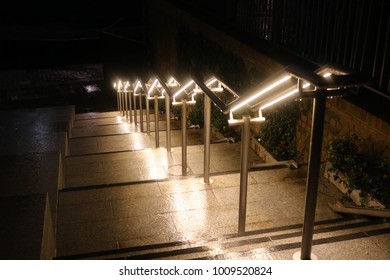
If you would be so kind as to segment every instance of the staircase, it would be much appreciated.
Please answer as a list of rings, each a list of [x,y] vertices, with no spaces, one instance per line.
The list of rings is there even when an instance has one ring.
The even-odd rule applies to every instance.
[[[292,224],[292,225],[249,231],[244,234],[235,234],[225,235],[215,239],[194,241],[190,242],[180,241],[124,248],[88,253],[59,257],[56,259],[116,259],[131,260],[168,259],[205,260],[230,259],[277,259],[285,257],[291,258],[292,254],[300,249],[300,241],[302,224]],[[314,247],[320,247],[326,245],[334,247],[338,247],[340,242],[351,241],[390,233],[390,223],[382,220],[370,220],[363,218],[342,217],[337,219],[318,221],[315,226],[315,230],[316,238],[313,243]],[[343,256],[337,256],[342,259]]]
[[[223,142],[214,137],[211,147],[211,174],[214,184],[203,184],[203,141],[201,129],[188,129],[188,176],[181,176],[181,138],[180,121],[171,120],[172,152],[167,152],[165,148],[165,133],[166,122],[163,115],[159,116],[160,145],[156,149],[153,122],[150,135],[140,131],[140,123],[136,126],[118,112],[75,114],[69,135],[67,155],[64,160],[65,184],[59,194],[57,237],[57,259],[290,259],[300,248],[305,190],[305,179],[297,177],[289,168],[250,171],[248,184],[247,226],[245,234],[237,234],[240,144]],[[382,258],[390,258],[387,242],[390,231],[390,223],[386,220],[344,216],[334,213],[328,206],[328,202],[332,202],[341,196],[336,188],[320,184],[313,251],[320,250],[320,259],[333,259]],[[261,161],[252,150],[250,156],[250,162]],[[347,248],[340,250],[346,244],[354,248],[355,255]]]

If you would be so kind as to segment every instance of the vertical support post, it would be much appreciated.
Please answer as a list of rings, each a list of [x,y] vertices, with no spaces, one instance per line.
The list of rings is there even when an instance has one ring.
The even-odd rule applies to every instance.
[[[241,136],[241,151],[240,166],[241,164],[240,171],[240,187],[239,208],[238,233],[245,233],[246,217],[247,195],[248,173],[248,156],[249,152],[250,130],[250,116],[243,116],[243,120],[244,122],[241,128],[242,129]]]
[[[134,94],[134,92],[133,91],[129,91],[128,101],[129,103],[129,116],[130,118],[129,119],[131,124],[133,122],[132,115],[132,94]]]
[[[311,253],[315,218],[315,214],[317,197],[319,178],[321,159],[321,155],[323,136],[324,121],[326,106],[326,93],[322,91],[318,91],[318,97],[314,98],[313,105],[312,128],[311,137],[308,173],[307,177],[306,196],[303,230],[301,253],[301,260],[307,260],[311,259]]]
[[[146,121],[147,131],[147,135],[150,135],[150,115],[149,100],[147,95],[145,96],[146,100]]]
[[[158,105],[158,95],[154,96],[154,106],[155,124],[155,142],[156,148],[159,147],[159,122]]]
[[[127,120],[128,116],[128,112],[129,114],[128,109],[128,95],[130,94],[129,91],[125,91],[124,93],[125,107],[125,115]]]
[[[117,111],[120,112],[120,102],[119,95],[119,91],[117,91],[117,96],[116,94],[117,98]]]
[[[182,102],[182,114],[181,118],[182,134],[182,176],[186,176],[187,174],[187,121],[187,103],[185,99],[183,99]]]
[[[133,103],[134,109],[133,107],[134,115],[134,122],[137,127],[137,107],[136,100],[136,96],[137,95],[133,94]]]
[[[143,132],[144,132],[143,116],[143,110],[142,99],[142,95],[140,92],[139,97],[139,102],[140,118],[140,131]]]
[[[122,94],[121,98],[122,96],[122,116],[125,116],[125,93],[123,90]]]
[[[210,181],[210,157],[211,125],[211,101],[209,97],[205,94],[204,95],[204,183],[209,185]]]
[[[119,91],[118,93],[119,99],[119,111],[122,116],[122,92]]]
[[[170,97],[166,92],[165,95],[165,101],[166,119],[166,148],[169,153],[172,149],[171,148],[171,133],[170,114]]]

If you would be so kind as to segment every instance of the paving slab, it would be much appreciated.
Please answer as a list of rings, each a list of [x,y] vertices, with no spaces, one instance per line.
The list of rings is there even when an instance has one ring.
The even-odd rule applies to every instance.
[[[186,176],[181,176],[181,130],[172,130],[172,152],[165,149],[165,131],[159,131],[160,147],[155,149],[154,132],[149,135],[139,132],[139,127],[128,123],[128,119],[111,112],[104,115],[96,114],[78,115],[72,131],[82,137],[70,139],[69,146],[70,154],[65,161],[66,176],[64,189],[60,190],[57,244],[58,255],[70,258],[93,258],[162,259],[289,259],[300,249],[306,190],[306,178],[300,176],[305,172],[297,172],[287,168],[267,170],[251,170],[248,179],[248,192],[246,216],[246,233],[237,235],[239,205],[240,165],[241,143],[229,143],[221,141],[214,134],[212,141],[220,142],[211,145],[211,159],[210,168],[213,184],[204,184],[202,179],[204,151],[202,129],[189,129],[187,153],[188,172]],[[313,251],[322,259],[389,259],[390,223],[384,220],[375,220],[364,217],[347,217],[333,212],[327,204],[341,198],[342,194],[333,186],[321,181],[318,193]],[[249,162],[261,162],[260,158],[250,150]],[[368,253],[364,246],[370,246],[374,252]],[[166,122],[160,121],[160,128],[164,128]],[[126,130],[130,131],[122,135],[117,134]],[[355,250],[350,248],[358,247],[359,241],[362,246]],[[351,256],[354,251],[357,255]]]
[[[167,152],[165,148],[144,149],[136,150],[136,146],[132,146],[133,152],[127,152],[99,154],[67,157],[65,160],[66,176],[65,188],[112,184],[154,180],[160,180],[181,175],[181,147],[175,147],[172,152]],[[240,170],[239,151],[240,143],[226,144],[228,143],[214,144],[226,147],[225,150],[218,148],[220,153],[211,154],[210,163],[210,171],[214,173],[236,171]],[[188,146],[187,157],[188,175],[199,175],[203,174],[203,145]],[[254,152],[250,152],[250,161],[258,161],[260,160]],[[90,150],[98,147],[94,146]],[[139,136],[143,134],[135,134]]]
[[[1,242],[0,259],[11,260],[25,260],[52,259],[55,255],[55,241],[49,201],[47,194],[34,194],[32,195],[22,195],[6,197],[0,197],[0,220],[2,225],[0,228],[0,238]]]
[[[56,222],[58,191],[62,184],[59,179],[61,164],[61,158],[59,154],[55,152],[48,152],[46,153],[38,153],[18,155],[14,155],[0,156],[0,178],[1,182],[0,191],[0,197],[23,195],[30,194],[49,194],[49,200],[51,208],[54,226]]]
[[[223,259],[292,259],[292,255],[300,248],[305,192],[305,180],[294,177],[289,169],[252,171],[249,175],[247,219],[247,228],[248,234],[231,241],[229,235],[237,233],[238,209],[239,173],[213,176],[215,183],[205,185],[196,177],[191,177],[161,181],[151,183],[61,192],[60,197],[59,236],[57,247],[60,255],[82,254],[88,252],[98,252],[104,246],[106,250],[171,242],[180,242],[173,250],[186,250],[190,248],[206,248],[207,252],[176,255],[155,250],[150,251],[151,258],[154,253],[163,258],[172,259],[222,256]],[[323,202],[318,204],[316,220],[323,223],[316,224],[313,251],[322,259],[390,259],[387,245],[390,238],[390,223],[374,221],[363,217],[359,219],[347,218],[330,210],[324,202],[339,198],[343,195],[321,182],[318,199]],[[262,180],[258,181],[254,178],[273,178],[273,183]],[[80,212],[80,219],[71,219],[75,212]],[[384,230],[383,234],[369,235],[376,230]],[[143,255],[142,251],[135,254]],[[280,176],[275,178],[278,171]]]
[[[65,147],[66,135],[69,129],[69,123],[74,113],[74,106],[64,106],[60,107],[55,107],[41,108],[29,110],[0,111],[0,132],[2,136],[0,142],[0,155],[14,155],[28,153],[53,152],[60,152],[65,153]]]

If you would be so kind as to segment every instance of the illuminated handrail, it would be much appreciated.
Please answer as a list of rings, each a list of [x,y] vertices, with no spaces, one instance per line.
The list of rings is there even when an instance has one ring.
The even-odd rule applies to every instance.
[[[231,114],[242,107],[245,106],[253,111],[265,109],[290,97],[297,95],[301,98],[307,97],[312,98],[316,96],[311,93],[321,90],[328,90],[327,96],[337,95],[337,93],[329,90],[337,90],[369,84],[370,80],[365,76],[359,73],[350,73],[338,70],[330,66],[325,66],[320,68],[313,72],[308,71],[297,66],[289,65],[279,72],[256,87],[254,93],[245,95],[227,105],[223,112]],[[301,87],[297,86],[300,82]]]
[[[173,94],[171,90],[167,85],[160,77],[159,75],[155,75],[157,79],[159,82],[159,83],[162,87],[165,93],[167,93],[170,98],[174,97],[173,96]],[[171,81],[168,81],[168,85],[170,82]]]
[[[206,84],[201,81],[196,77],[192,78],[195,82],[200,88],[211,100],[223,113],[226,108],[227,106],[228,105],[217,96]]]

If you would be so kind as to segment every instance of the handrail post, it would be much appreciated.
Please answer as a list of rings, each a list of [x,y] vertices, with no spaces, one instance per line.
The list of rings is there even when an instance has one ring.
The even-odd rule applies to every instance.
[[[158,106],[158,97],[156,94],[154,97],[154,105],[155,123],[155,144],[156,148],[159,147],[159,123]]]
[[[128,98],[129,108],[129,120],[131,124],[133,122],[132,113],[132,95],[134,94],[133,91],[129,91],[129,94],[127,98]]]
[[[148,97],[146,94],[146,100],[145,98],[146,104],[146,121],[147,131],[147,135],[150,135],[150,110],[149,106],[150,106]]]
[[[166,92],[165,95],[165,101],[166,119],[166,148],[168,152],[172,151],[171,146],[171,133],[170,114],[170,97]]]
[[[143,110],[142,97],[142,93],[140,93],[139,96],[139,102],[140,118],[140,131],[143,132],[144,132],[143,116]]]
[[[246,217],[247,196],[248,174],[248,169],[249,165],[248,158],[249,152],[250,130],[250,116],[243,116],[243,123],[241,129],[242,129],[241,136],[241,142],[240,175],[240,186],[239,209],[239,216],[238,229],[238,233],[245,233]]]
[[[182,176],[186,176],[187,174],[187,121],[187,103],[186,99],[182,99],[182,104],[181,102],[182,108],[182,117],[181,121],[182,131]]]
[[[304,219],[302,240],[301,255],[301,260],[308,260],[312,258],[311,252],[314,228],[316,204],[318,189],[322,147],[324,122],[326,106],[326,92],[322,91],[319,91],[318,95],[313,102],[313,108],[311,140],[310,145],[309,164],[307,177],[305,210]]]
[[[134,109],[133,107],[134,115],[134,121],[136,127],[137,125],[137,107],[136,100],[136,96],[137,95],[133,94],[133,103]]]
[[[119,114],[122,115],[122,92],[120,91],[118,91],[119,103],[119,110],[117,110],[121,113]]]
[[[210,181],[210,149],[211,127],[211,100],[205,93],[204,96],[204,183],[209,185]]]
[[[125,107],[124,105],[125,109],[125,116],[127,120],[128,117],[128,112],[129,114],[128,107],[128,99],[129,91],[125,90],[124,93],[124,99]]]

